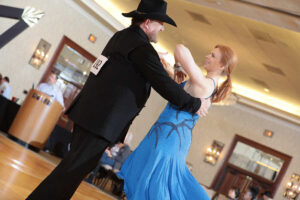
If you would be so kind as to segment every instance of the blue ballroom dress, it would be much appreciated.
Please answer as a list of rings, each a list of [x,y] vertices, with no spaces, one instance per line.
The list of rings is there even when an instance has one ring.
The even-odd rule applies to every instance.
[[[121,170],[117,175],[124,180],[124,190],[128,200],[209,200],[209,198],[204,190],[192,175],[186,165],[186,157],[189,151],[192,139],[192,130],[199,118],[198,115],[189,113],[185,111],[180,111],[172,104],[168,103],[156,122],[136,149],[127,159],[123,164]]]

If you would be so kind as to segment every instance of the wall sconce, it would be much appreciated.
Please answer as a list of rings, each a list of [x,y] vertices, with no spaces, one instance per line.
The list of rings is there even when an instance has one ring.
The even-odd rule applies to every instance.
[[[48,56],[48,54],[47,54],[51,46],[51,44],[42,39],[41,39],[31,58],[30,59],[29,64],[38,69],[40,68],[41,64],[43,64]]]
[[[96,35],[90,34],[88,38],[89,41],[93,43],[95,42],[97,38],[94,36]]]
[[[214,139],[212,146],[207,149],[204,161],[212,165],[215,165],[219,157],[224,146],[224,144],[215,140]]]
[[[293,174],[291,178],[287,184],[285,190],[284,195],[283,195],[285,198],[295,200],[298,196],[300,192],[300,175],[296,174]]]
[[[264,136],[272,138],[270,137],[273,137],[273,132],[269,130],[265,130],[263,134]]]

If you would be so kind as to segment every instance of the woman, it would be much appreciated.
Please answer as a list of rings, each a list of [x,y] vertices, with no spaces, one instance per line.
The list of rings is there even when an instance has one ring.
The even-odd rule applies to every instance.
[[[185,160],[189,150],[192,138],[192,130],[199,118],[198,116],[182,110],[178,110],[175,106],[169,103],[149,132],[133,153],[128,158],[124,163],[118,175],[124,179],[124,190],[128,200],[190,200],[194,199],[201,200],[208,200],[209,198],[203,189],[192,175],[185,164]],[[206,76],[203,75],[201,70],[196,64],[189,50],[182,45],[177,45],[174,54],[176,63],[180,63],[190,79],[182,84],[183,89],[193,96],[201,98],[211,98],[211,102],[218,102],[226,97],[231,89],[231,82],[230,75],[237,61],[235,54],[229,47],[218,44],[206,58],[204,67],[207,72]],[[217,84],[221,75],[227,75],[227,80],[217,89]]]

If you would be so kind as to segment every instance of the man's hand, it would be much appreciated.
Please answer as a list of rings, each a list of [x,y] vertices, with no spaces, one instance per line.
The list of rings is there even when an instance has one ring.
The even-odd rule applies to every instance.
[[[200,109],[195,113],[201,117],[205,117],[208,113],[208,111],[211,106],[211,100],[209,99],[205,99],[201,98],[201,105]]]
[[[169,63],[165,60],[164,56],[168,54],[169,53],[158,53],[160,58],[161,63],[162,63],[165,70],[169,75],[172,79],[174,76],[174,68],[169,64],[171,63]]]
[[[159,56],[160,60],[161,59],[168,55],[168,52],[157,52]]]

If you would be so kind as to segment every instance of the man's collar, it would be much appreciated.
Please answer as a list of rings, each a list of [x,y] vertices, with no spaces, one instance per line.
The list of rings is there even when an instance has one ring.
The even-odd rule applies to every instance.
[[[145,32],[141,29],[139,25],[131,25],[129,28],[139,34],[142,38],[148,42],[150,42],[148,37]]]

